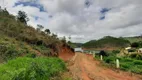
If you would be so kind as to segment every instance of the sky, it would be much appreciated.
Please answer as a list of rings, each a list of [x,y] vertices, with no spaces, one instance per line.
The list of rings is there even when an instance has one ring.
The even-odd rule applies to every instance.
[[[14,15],[17,15],[18,11],[21,10],[26,12],[30,20],[27,25],[31,25],[36,28],[37,24],[41,24],[46,28],[44,29],[49,29],[60,37],[66,36],[67,37],[71,36],[71,41],[76,42],[85,42],[93,39],[97,39],[101,38],[105,36],[124,37],[128,36],[138,36],[142,34],[142,0],[0,0],[0,5],[2,8],[6,7],[9,12]]]

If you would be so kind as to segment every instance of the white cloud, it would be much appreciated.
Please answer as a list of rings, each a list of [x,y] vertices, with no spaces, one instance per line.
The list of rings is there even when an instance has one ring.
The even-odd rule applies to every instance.
[[[17,15],[15,14],[19,11],[17,10],[23,10],[27,13],[30,18],[30,20],[29,24],[36,26],[36,24],[41,24],[48,28],[53,32],[58,34],[60,36],[72,36],[72,40],[78,42],[83,42],[87,41],[91,39],[96,39],[100,38],[104,36],[108,36],[109,35],[118,37],[123,36],[131,36],[140,35],[142,30],[142,16],[141,18],[142,10],[142,0],[38,0],[37,3],[42,4],[47,11],[48,12],[40,12],[40,11],[37,7],[19,5],[13,8],[14,3],[20,0],[5,0],[3,1],[7,1],[7,5],[6,5],[8,9],[11,13]],[[112,9],[105,14],[105,19],[104,20],[100,20],[100,17],[104,15],[104,14],[101,14],[100,11],[103,7],[104,8]],[[85,6],[85,1],[89,1],[91,5],[88,7]],[[37,20],[35,20],[33,16],[36,16],[41,17]],[[2,5],[2,0],[0,0],[0,5]],[[24,0],[27,1],[36,1],[34,0]],[[54,17],[51,18],[49,17],[50,15]]]

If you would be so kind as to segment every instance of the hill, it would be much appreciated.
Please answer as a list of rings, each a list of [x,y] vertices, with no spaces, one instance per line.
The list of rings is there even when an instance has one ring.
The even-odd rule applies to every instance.
[[[124,37],[124,39],[129,40],[131,43],[138,42],[142,41],[142,37],[140,36],[136,36],[134,37]]]
[[[75,48],[82,47],[83,43],[78,43],[68,42],[69,45],[73,48]]]
[[[57,34],[56,36],[53,32],[52,35],[49,29],[45,29],[45,31],[43,31],[43,27],[44,28],[42,25],[38,25],[37,29],[33,28],[32,26],[28,26],[27,23],[28,20],[26,19],[29,17],[27,17],[25,12],[19,11],[18,15],[16,16],[11,15],[6,9],[1,9],[0,12],[0,37],[1,35],[0,41],[1,39],[0,44],[1,48],[7,48],[11,46],[14,46],[11,48],[15,48],[16,52],[19,48],[19,51],[24,51],[19,53],[20,52],[18,52],[14,54],[18,56],[20,55],[24,55],[31,52],[29,52],[31,49],[32,53],[33,53],[37,55],[52,56],[59,56],[60,50],[61,52],[62,47],[66,47],[73,52],[74,51],[70,48],[72,47],[68,47],[67,43],[63,41],[58,39]],[[14,56],[13,54],[10,56]],[[25,51],[28,50],[29,50],[29,51]],[[2,53],[1,56],[3,55]]]
[[[98,40],[92,40],[83,44],[83,47],[86,48],[119,48],[126,47],[131,43],[129,41],[122,38],[117,38],[109,36],[107,36]]]
[[[28,20],[29,20],[25,12],[21,11],[19,11],[17,16],[12,15],[5,9],[1,9],[0,7],[0,65],[1,71],[0,69],[0,74],[2,74],[0,79],[3,80],[46,80],[44,79],[49,80],[52,78],[60,76],[61,72],[62,72],[67,69],[63,60],[67,60],[73,57],[75,53],[74,52],[73,48],[70,47],[64,40],[60,40],[56,34],[50,32],[50,30],[48,29],[43,30],[44,27],[41,25],[36,25],[38,26],[36,29],[32,26],[27,25]],[[69,55],[69,58],[67,59],[64,59],[64,55],[68,57]],[[60,79],[56,79],[54,80],[58,80]],[[61,58],[62,60],[58,59]],[[62,79],[61,79],[59,80],[64,80]]]

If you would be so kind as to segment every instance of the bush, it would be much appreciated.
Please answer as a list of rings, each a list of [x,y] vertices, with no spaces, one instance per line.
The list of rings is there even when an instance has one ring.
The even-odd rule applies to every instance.
[[[113,50],[112,53],[117,54],[121,52],[118,50]]]
[[[126,71],[129,70],[131,65],[127,64],[123,63],[125,64],[121,64],[121,68],[120,66],[121,69]]]
[[[142,61],[138,60],[135,60],[134,63],[134,65],[142,65]]]
[[[42,54],[48,56],[50,56],[51,50],[51,49],[44,46],[43,45],[37,46],[34,45],[33,48],[38,51]]]
[[[108,56],[108,54],[103,50],[101,50],[99,54],[100,55],[104,56]]]
[[[129,58],[129,57],[120,57],[120,58],[118,58],[120,60],[120,68],[121,70],[130,71],[135,73],[142,74],[142,69],[141,69],[142,68],[142,61],[141,60],[136,60],[136,58]],[[108,57],[104,57],[104,62],[110,65],[109,66],[113,67],[112,66],[115,66],[117,64],[115,62],[117,58],[116,56],[108,56]],[[132,56],[135,56],[135,55],[132,55]],[[137,55],[136,56],[137,56]]]
[[[134,59],[141,60],[142,60],[142,54],[130,54],[129,57]]]
[[[12,59],[16,57],[18,57],[16,56],[20,53],[16,50],[15,46],[11,45],[6,46],[8,45],[1,45],[0,48],[1,46],[0,51],[0,56],[2,56],[4,60]]]
[[[116,63],[114,63],[116,58],[115,56],[110,56],[105,58],[104,57],[104,61],[107,63],[114,64]]]
[[[32,58],[36,58],[37,55],[33,53],[32,54],[28,54],[25,56]]]
[[[142,68],[141,70],[142,66],[142,65],[138,65],[136,66],[132,66],[131,71],[132,72],[139,74],[142,74]]]
[[[135,42],[131,44],[131,48],[132,47],[136,48],[139,47],[139,43],[137,42]]]
[[[49,80],[54,77],[57,76],[66,69],[65,65],[63,61],[57,58],[30,58],[25,57],[21,58],[18,58],[14,60],[8,61],[8,63],[1,65],[0,66],[0,76],[1,74],[0,80]]]
[[[114,60],[109,58],[108,58],[104,61],[107,63],[110,63]]]

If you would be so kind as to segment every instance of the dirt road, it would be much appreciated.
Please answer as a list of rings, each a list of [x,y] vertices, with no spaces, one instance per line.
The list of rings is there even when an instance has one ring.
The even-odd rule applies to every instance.
[[[108,68],[103,67],[98,64],[100,64],[99,61],[94,60],[92,56],[90,55],[88,55],[80,53],[76,53],[75,57],[71,60],[74,61],[74,64],[70,66],[69,65],[69,70],[71,73],[73,77],[73,80],[142,80],[142,79],[138,78],[140,77],[136,75],[130,76],[132,75],[126,72],[117,72],[112,70]]]

